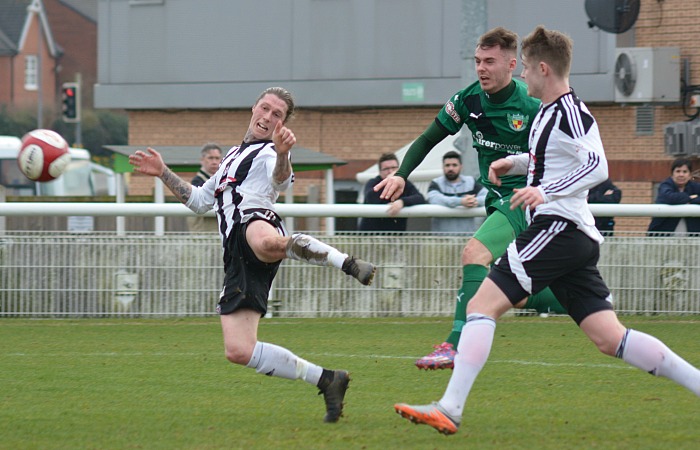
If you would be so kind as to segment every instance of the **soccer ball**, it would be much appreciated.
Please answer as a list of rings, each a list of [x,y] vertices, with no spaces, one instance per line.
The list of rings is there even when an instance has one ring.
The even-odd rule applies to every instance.
[[[26,134],[21,140],[21,147],[17,159],[20,170],[30,180],[43,182],[54,180],[63,174],[71,160],[68,144],[62,136],[52,130],[42,129],[36,129]]]

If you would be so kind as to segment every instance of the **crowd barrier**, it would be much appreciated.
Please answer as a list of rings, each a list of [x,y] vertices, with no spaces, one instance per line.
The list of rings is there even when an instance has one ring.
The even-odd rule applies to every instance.
[[[0,236],[0,317],[172,317],[213,315],[223,277],[220,238],[213,234],[147,234],[7,232]],[[461,282],[460,253],[468,236],[420,234],[387,235],[337,234],[318,237],[337,248],[376,263],[378,270],[373,286],[363,286],[337,269],[284,260],[271,292],[270,313],[282,317],[452,316],[456,292]],[[700,314],[700,237],[658,237],[616,236],[608,238],[601,248],[600,269],[613,294],[616,310],[623,314]]]

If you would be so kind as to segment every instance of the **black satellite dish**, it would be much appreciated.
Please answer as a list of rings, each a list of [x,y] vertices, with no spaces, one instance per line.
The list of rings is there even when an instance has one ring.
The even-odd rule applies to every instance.
[[[595,26],[604,31],[617,34],[622,33],[630,29],[634,24],[638,18],[640,7],[640,0],[585,0],[585,10],[590,20],[588,24],[591,28]]]

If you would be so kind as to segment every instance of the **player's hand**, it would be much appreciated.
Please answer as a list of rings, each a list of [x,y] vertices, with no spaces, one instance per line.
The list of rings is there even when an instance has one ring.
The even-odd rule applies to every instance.
[[[478,206],[478,201],[475,195],[467,194],[461,198],[460,202],[462,206],[469,208]]]
[[[403,200],[399,199],[389,204],[389,208],[387,210],[388,215],[393,217],[397,215],[401,210],[404,206],[404,204]]]
[[[144,174],[158,177],[163,173],[166,167],[160,154],[152,148],[148,147],[146,152],[138,150],[133,154],[129,156],[129,163],[133,166],[135,171]]]
[[[513,210],[519,206],[523,209],[528,208],[532,210],[539,205],[544,203],[544,200],[538,188],[530,186],[520,189],[513,189],[514,194],[511,198],[510,203],[511,204],[510,209]]]
[[[506,174],[514,165],[513,161],[504,158],[494,161],[490,164],[488,174],[488,178],[490,182],[497,186],[501,186],[501,182],[500,177]]]
[[[290,129],[283,125],[281,121],[276,124],[273,134],[272,138],[276,151],[278,155],[282,154],[283,155],[289,153],[292,147],[296,142],[296,138],[294,134]]]
[[[382,191],[379,198],[386,200],[395,201],[400,197],[404,190],[406,181],[401,177],[393,175],[386,178],[376,185],[373,190],[376,192]]]

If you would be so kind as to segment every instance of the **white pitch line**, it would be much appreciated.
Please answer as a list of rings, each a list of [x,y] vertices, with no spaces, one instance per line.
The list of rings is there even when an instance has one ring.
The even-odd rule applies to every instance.
[[[580,367],[595,368],[628,369],[634,369],[634,367],[628,365],[610,364],[586,363],[552,363],[541,361],[509,360],[488,360],[487,363],[510,364],[559,367]],[[415,360],[419,358],[414,356],[401,356],[379,355],[362,355],[354,354],[346,355],[342,354],[320,353],[309,353],[305,355],[316,356],[347,358],[392,359],[410,359]]]
[[[54,353],[49,354],[18,352],[4,354],[8,357],[24,357],[47,358],[55,357],[62,358],[89,357],[185,357],[213,356],[209,353],[177,352],[104,352],[82,353],[77,352],[67,353]],[[524,365],[548,367],[579,367],[632,370],[635,368],[629,365],[617,364],[583,363],[554,363],[542,361],[512,360],[495,360],[488,360],[487,363]],[[414,360],[420,358],[415,356],[406,356],[367,354],[314,353],[305,353],[297,355],[304,358],[313,357],[326,357],[356,359],[391,359]],[[216,356],[221,355],[217,351]]]

